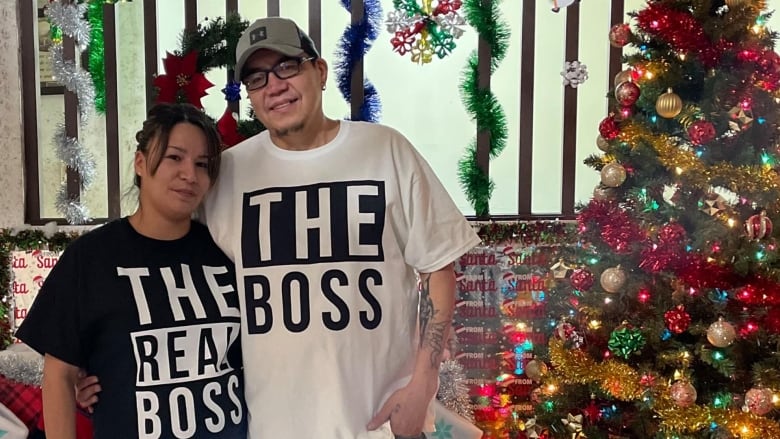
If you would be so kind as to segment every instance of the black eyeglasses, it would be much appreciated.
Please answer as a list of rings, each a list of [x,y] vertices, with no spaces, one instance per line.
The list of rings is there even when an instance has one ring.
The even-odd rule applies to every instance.
[[[317,57],[309,57],[307,58],[296,58],[283,60],[267,70],[256,70],[244,78],[243,81],[247,91],[253,91],[261,88],[267,85],[269,76],[272,71],[276,77],[280,79],[288,79],[298,74],[301,69],[301,65],[305,62],[314,60]]]

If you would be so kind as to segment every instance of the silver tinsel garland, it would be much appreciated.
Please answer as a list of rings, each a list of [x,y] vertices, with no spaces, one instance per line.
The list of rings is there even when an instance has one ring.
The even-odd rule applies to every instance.
[[[454,360],[446,360],[441,363],[439,375],[440,383],[437,398],[445,407],[464,418],[473,423],[474,419],[473,413],[468,394],[468,387],[465,382],[466,377],[462,365]]]
[[[93,155],[81,145],[78,139],[66,136],[64,124],[58,124],[55,134],[55,142],[57,146],[56,155],[62,161],[69,167],[79,172],[81,179],[81,188],[83,189],[90,186],[96,176],[96,162]]]
[[[62,30],[63,34],[67,35],[73,38],[79,46],[80,50],[84,50],[88,45],[90,40],[91,28],[89,22],[83,19],[87,12],[87,2],[78,4],[72,3],[66,3],[60,0],[57,0],[50,3],[46,9],[46,14],[54,24]]]
[[[92,103],[94,103],[96,94],[90,73],[80,67],[72,60],[64,60],[63,55],[63,48],[61,44],[51,47],[52,68],[54,73],[54,78],[77,96],[79,105],[80,124],[83,126],[89,118],[92,112]]]
[[[27,385],[40,386],[42,381],[42,376],[43,364],[42,357],[21,353],[12,352],[10,349],[0,352],[0,374],[10,380],[18,382]]]
[[[90,213],[88,208],[77,200],[70,198],[68,194],[67,185],[63,184],[58,191],[55,202],[55,206],[58,211],[62,213],[69,224],[84,224],[90,220]]]
[[[83,127],[92,112],[95,99],[95,90],[90,73],[73,60],[64,60],[62,44],[54,44],[51,50],[52,66],[55,79],[77,96],[79,113],[79,123]],[[86,3],[77,4],[56,0],[47,5],[47,14],[53,24],[62,30],[63,34],[73,38],[82,52],[89,45],[91,28],[89,22],[84,19],[87,9]],[[67,166],[79,172],[81,179],[81,191],[89,187],[96,175],[94,159],[76,138],[70,138],[65,135],[64,128],[57,131],[54,138],[58,156]],[[70,198],[67,191],[67,182],[64,182],[58,192],[55,206],[70,224],[84,224],[90,219],[88,209],[77,199]]]

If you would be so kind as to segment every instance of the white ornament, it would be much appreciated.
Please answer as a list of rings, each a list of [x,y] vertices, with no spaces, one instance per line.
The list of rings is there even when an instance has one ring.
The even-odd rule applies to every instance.
[[[606,292],[615,293],[621,290],[625,284],[627,276],[624,270],[618,265],[618,266],[606,269],[601,275],[600,280],[601,286]]]
[[[564,65],[564,69],[560,74],[563,78],[563,85],[568,85],[574,88],[576,88],[587,80],[588,78],[587,66],[577,61],[567,62]]]

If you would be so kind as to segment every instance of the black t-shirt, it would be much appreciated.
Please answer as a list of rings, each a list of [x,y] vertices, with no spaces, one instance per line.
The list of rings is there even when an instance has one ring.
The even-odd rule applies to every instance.
[[[189,233],[179,240],[161,241],[141,236],[124,217],[85,234],[69,245],[45,281],[25,320],[17,332],[16,336],[39,352],[49,354],[98,376],[102,389],[94,415],[94,439],[145,438],[246,438],[244,391],[240,349],[240,317],[233,264],[213,242],[205,226],[194,221]]]

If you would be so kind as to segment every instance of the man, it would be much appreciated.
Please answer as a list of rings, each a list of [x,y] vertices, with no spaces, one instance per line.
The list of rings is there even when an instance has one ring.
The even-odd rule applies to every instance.
[[[341,439],[423,438],[423,431],[433,431],[431,404],[437,390],[439,366],[454,312],[455,282],[452,262],[480,241],[422,157],[400,133],[381,125],[330,119],[323,114],[322,97],[329,69],[309,37],[291,20],[276,17],[257,20],[243,32],[236,49],[236,79],[245,84],[254,112],[267,130],[223,152],[220,178],[205,202],[205,220],[217,244],[235,261],[242,319],[242,343],[250,438]]]
[[[480,241],[422,157],[400,133],[381,125],[330,119],[323,114],[322,98],[329,68],[308,36],[291,20],[275,17],[257,20],[244,31],[237,45],[235,75],[246,87],[255,114],[268,130],[227,150],[223,155],[222,176],[205,203],[206,221],[217,244],[235,260],[242,313],[242,338],[251,438],[381,438],[422,437],[421,432],[433,430],[428,408],[437,390],[439,365],[453,314],[455,286],[452,262]],[[421,284],[418,293],[416,271]]]

